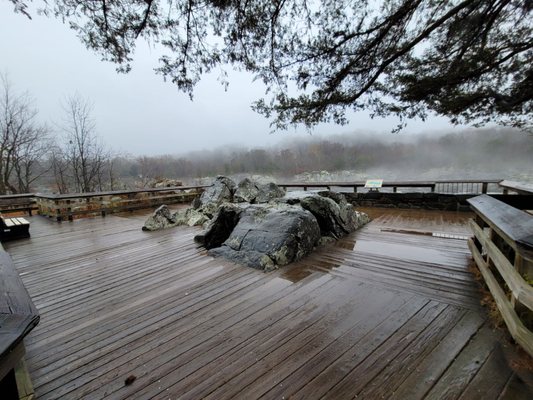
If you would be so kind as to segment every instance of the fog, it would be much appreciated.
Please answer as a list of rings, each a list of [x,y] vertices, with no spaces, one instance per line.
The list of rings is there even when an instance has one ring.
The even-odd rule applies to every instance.
[[[224,146],[209,151],[193,152],[183,154],[148,157],[125,157],[120,160],[119,175],[131,185],[140,178],[178,178],[189,184],[208,183],[218,174],[227,175],[237,179],[247,176],[280,181],[350,181],[377,178],[388,180],[505,179],[533,181],[533,136],[517,130],[499,128],[495,129],[470,129],[452,133],[441,132],[416,135],[377,133],[370,134],[362,132],[324,137],[314,136],[282,141],[275,145],[262,147]]]
[[[169,82],[154,73],[159,54],[154,47],[142,42],[137,47],[132,72],[118,75],[113,64],[100,61],[99,56],[86,49],[69,27],[57,19],[43,17],[34,12],[32,20],[14,12],[11,2],[0,2],[0,73],[7,73],[16,91],[27,91],[32,97],[40,119],[53,127],[63,118],[62,102],[76,92],[94,104],[93,116],[98,134],[106,144],[116,152],[138,155],[155,155],[167,152],[174,154],[186,151],[211,149],[230,144],[249,146],[274,145],[285,137],[307,137],[307,130],[300,127],[272,134],[268,120],[252,111],[250,105],[265,94],[266,87],[249,73],[228,69],[229,86],[227,92],[218,80],[219,71],[206,75],[195,89],[193,101]],[[312,131],[316,134],[327,135],[353,132],[359,129],[382,131],[390,131],[399,123],[395,117],[371,119],[368,112],[350,112],[348,125],[321,124]],[[446,118],[432,116],[426,122],[415,120],[409,123],[406,132],[419,132],[425,129],[454,129]]]

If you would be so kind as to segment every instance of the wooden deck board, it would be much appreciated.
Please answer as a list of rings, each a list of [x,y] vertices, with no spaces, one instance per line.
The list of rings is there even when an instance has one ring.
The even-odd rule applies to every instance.
[[[321,248],[302,261],[267,274],[208,256],[191,240],[198,228],[178,228],[157,232],[144,232],[140,229],[147,214],[141,212],[60,223],[40,217],[30,217],[32,237],[5,245],[42,317],[39,326],[26,338],[27,362],[38,398],[144,399],[253,398],[275,399],[350,398],[492,398],[529,397],[531,389],[506,365],[504,356],[498,350],[503,334],[491,330],[479,302],[478,288],[468,270],[469,253],[464,237],[468,236],[465,214],[392,210],[369,210],[374,219],[368,226],[333,245]],[[131,385],[124,385],[129,375],[137,377]]]

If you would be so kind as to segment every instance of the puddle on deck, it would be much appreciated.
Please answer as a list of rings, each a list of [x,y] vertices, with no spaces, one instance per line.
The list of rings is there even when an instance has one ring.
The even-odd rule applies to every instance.
[[[296,263],[282,268],[280,272],[280,277],[294,283],[299,281],[318,271],[325,273],[343,266],[341,260],[328,260],[328,248],[338,248],[369,256],[393,258],[409,261],[445,265],[455,265],[467,262],[466,241],[470,236],[468,225],[468,219],[472,217],[472,213],[439,211],[365,208],[359,210],[368,213],[372,220],[368,225],[334,243],[318,249],[311,255]],[[464,260],[461,255],[461,251],[457,252],[457,248],[465,250]]]

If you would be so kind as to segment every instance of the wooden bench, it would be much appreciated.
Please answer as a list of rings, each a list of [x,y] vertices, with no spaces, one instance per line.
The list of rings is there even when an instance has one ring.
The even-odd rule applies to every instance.
[[[521,182],[512,181],[506,180],[504,180],[498,183],[503,188],[504,194],[507,194],[509,190],[510,191],[515,192],[519,194],[533,194],[533,184]]]
[[[24,337],[39,323],[39,314],[19,276],[8,253],[4,251],[0,244],[0,398],[5,399],[22,399],[29,400],[33,398],[33,390],[24,359],[25,350],[23,342]]]
[[[30,223],[24,218],[19,217],[11,218],[6,218],[0,215],[0,241],[4,242],[5,241],[10,240],[30,237],[29,229]]]

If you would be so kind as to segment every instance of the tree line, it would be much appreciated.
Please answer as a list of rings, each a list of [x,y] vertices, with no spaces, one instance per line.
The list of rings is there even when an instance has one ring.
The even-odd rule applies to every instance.
[[[411,171],[411,179],[416,179],[416,173],[435,168],[447,168],[455,171],[455,175],[460,176],[463,171],[471,176],[473,170],[480,173],[496,167],[531,169],[531,155],[533,151],[533,136],[510,128],[472,129],[451,134],[437,134],[430,132],[426,135],[409,136],[404,134],[367,134],[361,132],[324,138],[314,136],[285,142],[268,148],[220,148],[180,155],[134,156],[114,154],[97,135],[90,102],[79,95],[73,95],[63,102],[63,119],[55,124],[54,129],[38,121],[38,114],[28,93],[17,93],[4,74],[0,81],[0,194],[15,194],[35,191],[59,193],[89,192],[150,187],[163,178],[178,179],[192,184],[201,182],[199,178],[212,177],[220,174],[231,175],[261,174],[287,179],[310,171],[367,171],[377,167],[398,171]],[[502,169],[501,176],[508,175]]]
[[[408,136],[404,134],[365,134],[360,132],[325,138],[311,136],[266,148],[221,148],[179,156],[166,155],[156,156],[124,157],[116,161],[117,172],[123,182],[147,183],[161,177],[179,178],[186,182],[195,183],[196,178],[222,175],[240,175],[261,174],[289,180],[302,173],[314,171],[356,171],[363,172],[378,168],[399,172],[405,171],[406,179],[416,179],[417,174],[438,168],[460,177],[476,175],[480,177],[490,172],[505,176],[514,173],[531,171],[531,155],[533,151],[533,136],[507,128],[471,129],[456,133],[440,134],[433,132],[427,134]],[[347,179],[354,175],[346,173]]]
[[[38,120],[38,112],[29,93],[16,91],[5,73],[0,78],[0,195],[24,193],[28,193],[36,186],[45,184],[57,193],[99,191],[113,188],[115,181],[113,173],[113,158],[111,152],[105,147],[96,134],[95,125],[91,116],[92,104],[78,94],[68,97],[64,102],[64,119],[56,124],[61,134],[56,136],[52,135],[52,129]]]

